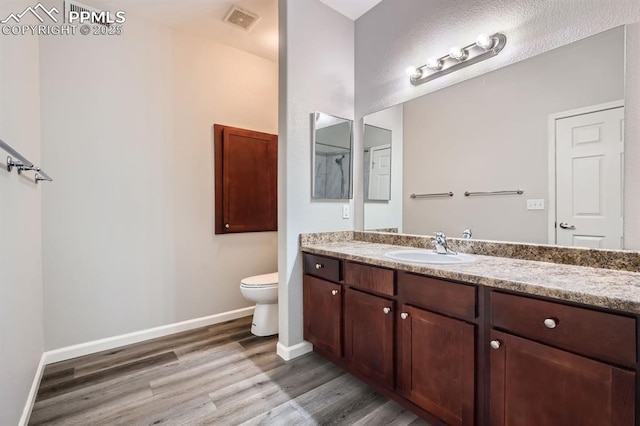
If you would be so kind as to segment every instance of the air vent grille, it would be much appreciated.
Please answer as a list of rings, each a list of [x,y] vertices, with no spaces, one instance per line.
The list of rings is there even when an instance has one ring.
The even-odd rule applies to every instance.
[[[104,16],[105,12],[100,10],[80,3],[76,1],[70,0],[65,0],[64,4],[65,12],[65,17],[68,22],[69,13],[72,12],[79,12],[77,13],[87,12],[91,13],[94,12],[93,16],[99,17],[100,16]],[[111,23],[101,21],[97,19],[92,19],[91,23],[105,26],[110,28]]]
[[[224,19],[224,21],[244,30],[247,31],[251,30],[256,23],[259,19],[259,16],[256,14],[240,8],[233,6],[227,14]]]

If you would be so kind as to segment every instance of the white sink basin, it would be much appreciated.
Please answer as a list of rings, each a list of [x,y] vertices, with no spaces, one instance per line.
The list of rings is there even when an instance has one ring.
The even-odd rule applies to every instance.
[[[452,264],[459,264],[472,263],[476,261],[476,258],[467,254],[439,254],[432,250],[422,249],[408,249],[406,250],[398,250],[385,253],[385,256],[398,261],[431,264],[439,264],[443,265]]]

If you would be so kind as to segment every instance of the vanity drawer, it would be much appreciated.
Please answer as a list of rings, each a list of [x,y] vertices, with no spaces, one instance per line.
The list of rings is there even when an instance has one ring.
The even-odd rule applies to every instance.
[[[474,286],[456,283],[448,281],[414,274],[405,272],[398,272],[398,292],[405,303],[430,308],[438,312],[468,319],[475,319],[477,316],[477,288]]]
[[[341,266],[342,264],[340,260],[323,256],[304,253],[303,257],[304,261],[304,273],[310,275],[330,281],[335,282],[340,282],[342,278],[342,270]]]
[[[636,363],[636,320],[632,318],[573,306],[502,293],[493,291],[490,296],[491,314],[491,326],[568,350],[627,366],[634,367]]]
[[[345,262],[344,271],[344,283],[349,286],[382,294],[392,296],[396,295],[394,281],[394,271],[389,269],[365,265],[349,262]]]

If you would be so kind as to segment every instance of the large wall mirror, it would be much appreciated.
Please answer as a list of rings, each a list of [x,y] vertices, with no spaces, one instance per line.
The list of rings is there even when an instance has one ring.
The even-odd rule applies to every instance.
[[[312,198],[329,200],[334,199],[352,199],[352,157],[353,121],[320,112],[315,112],[311,114],[312,140]]]
[[[619,27],[412,100],[365,117],[365,140],[368,125],[391,130],[391,157],[390,199],[383,203],[365,199],[364,216],[365,229],[397,228],[404,233],[429,235],[441,230],[451,237],[460,237],[464,229],[470,228],[477,239],[604,248],[624,248],[622,223],[624,143],[625,29]]]

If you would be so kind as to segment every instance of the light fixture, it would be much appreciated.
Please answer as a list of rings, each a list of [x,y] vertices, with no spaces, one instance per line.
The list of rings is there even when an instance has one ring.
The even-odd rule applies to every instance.
[[[439,58],[432,57],[428,58],[425,66],[430,69],[434,70],[438,70],[442,69],[443,65],[443,60],[440,58]]]
[[[417,79],[421,77],[423,72],[414,66],[408,66],[406,70],[406,74],[412,79]]]
[[[485,34],[482,34],[477,37],[476,41],[476,45],[484,50],[488,50],[492,48],[493,48],[496,39],[492,37]]]
[[[482,61],[498,54],[504,49],[507,39],[505,35],[501,33],[496,33],[492,35],[482,34],[478,36],[475,42],[463,47],[452,47],[447,55],[439,58],[435,57],[431,57],[427,60],[426,64],[418,67],[413,66],[407,67],[407,73],[413,85],[418,85],[465,67]]]
[[[468,52],[464,49],[461,48],[457,46],[450,48],[449,55],[449,57],[458,61],[462,61],[466,60],[468,56]]]

